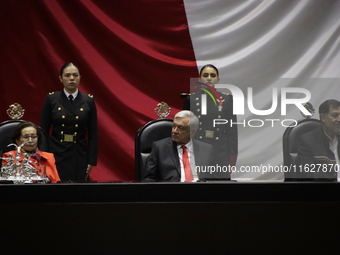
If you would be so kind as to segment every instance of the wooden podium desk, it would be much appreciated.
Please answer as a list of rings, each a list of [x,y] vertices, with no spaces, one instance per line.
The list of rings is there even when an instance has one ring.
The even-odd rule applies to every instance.
[[[1,254],[57,254],[144,254],[144,250],[151,254],[212,254],[233,252],[232,254],[303,254],[315,254],[334,254],[339,250],[340,232],[340,183],[332,183],[235,182],[181,183],[122,183],[76,183],[40,185],[36,184],[20,185],[0,184],[1,224]]]

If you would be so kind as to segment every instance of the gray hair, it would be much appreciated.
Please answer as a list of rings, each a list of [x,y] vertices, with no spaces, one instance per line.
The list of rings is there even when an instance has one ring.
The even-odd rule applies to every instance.
[[[198,130],[198,123],[199,123],[198,119],[196,115],[190,111],[186,110],[183,110],[179,112],[173,117],[178,118],[184,118],[188,117],[190,118],[189,123],[191,131],[192,130]]]

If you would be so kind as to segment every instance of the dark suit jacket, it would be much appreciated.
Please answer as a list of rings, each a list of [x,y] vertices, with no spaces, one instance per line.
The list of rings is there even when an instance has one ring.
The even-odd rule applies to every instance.
[[[334,154],[330,149],[329,146],[330,139],[326,135],[321,125],[319,128],[304,135],[300,138],[299,143],[297,161],[297,169],[296,177],[302,180],[318,180],[337,181],[337,175],[335,167],[336,162]],[[338,134],[339,143],[338,144],[338,156],[340,159],[340,138]],[[303,171],[305,166],[306,166],[307,171]],[[327,170],[323,168],[327,166]]]
[[[147,161],[146,168],[146,174],[143,181],[180,181],[181,177],[181,171],[177,148],[177,144],[172,141],[171,137],[170,137],[154,142],[153,144],[151,153]],[[211,145],[196,140],[192,140],[194,149],[195,159],[196,168],[201,167],[216,166]],[[214,179],[216,175],[205,172],[198,172],[198,176],[200,180],[205,180],[209,178]]]
[[[87,164],[97,165],[98,143],[97,118],[97,112],[95,102],[93,96],[79,92],[73,103],[70,102],[63,91],[49,93],[46,98],[42,109],[40,125],[43,130],[48,134],[52,125],[52,132],[49,139],[50,152],[54,153],[58,172],[61,180],[84,181],[85,179]],[[62,134],[76,134],[76,142],[64,142]]]

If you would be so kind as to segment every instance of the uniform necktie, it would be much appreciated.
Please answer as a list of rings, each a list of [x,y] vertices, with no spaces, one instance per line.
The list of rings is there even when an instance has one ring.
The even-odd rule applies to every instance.
[[[69,95],[68,98],[71,103],[73,102],[73,95]]]
[[[182,154],[183,163],[185,174],[185,182],[191,182],[193,179],[190,166],[188,154],[186,147],[187,146],[182,145],[181,147],[183,150],[183,156]]]

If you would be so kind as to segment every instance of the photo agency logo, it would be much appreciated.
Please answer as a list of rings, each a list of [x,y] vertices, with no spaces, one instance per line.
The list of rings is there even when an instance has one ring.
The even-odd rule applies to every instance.
[[[280,102],[281,116],[287,116],[287,105],[293,105],[305,116],[312,116],[312,113],[308,111],[304,105],[311,99],[311,95],[310,91],[304,88],[294,87],[286,87],[278,88],[276,87],[272,88],[272,92],[271,96],[272,104],[269,109],[256,109],[254,106],[253,87],[247,87],[247,98],[240,88],[231,84],[216,84],[215,89],[208,85],[198,82],[202,87],[198,88],[207,93],[201,95],[201,115],[208,115],[207,96],[209,96],[213,99],[215,106],[222,110],[223,106],[223,102],[217,92],[221,92],[221,89],[227,89],[233,94],[233,115],[245,115],[245,101],[247,101],[247,105],[249,112],[257,116],[268,116],[274,113],[279,106],[278,99],[280,96]],[[298,122],[294,119],[272,119],[268,118],[244,120],[241,122],[234,122],[230,119],[213,119],[213,128],[217,125],[240,125],[254,127],[261,127],[264,125],[265,121],[270,123],[273,128],[276,122],[280,122],[282,126],[286,127],[291,126],[296,126]],[[293,95],[300,98],[289,98],[289,95]],[[215,100],[215,95],[218,100]]]

